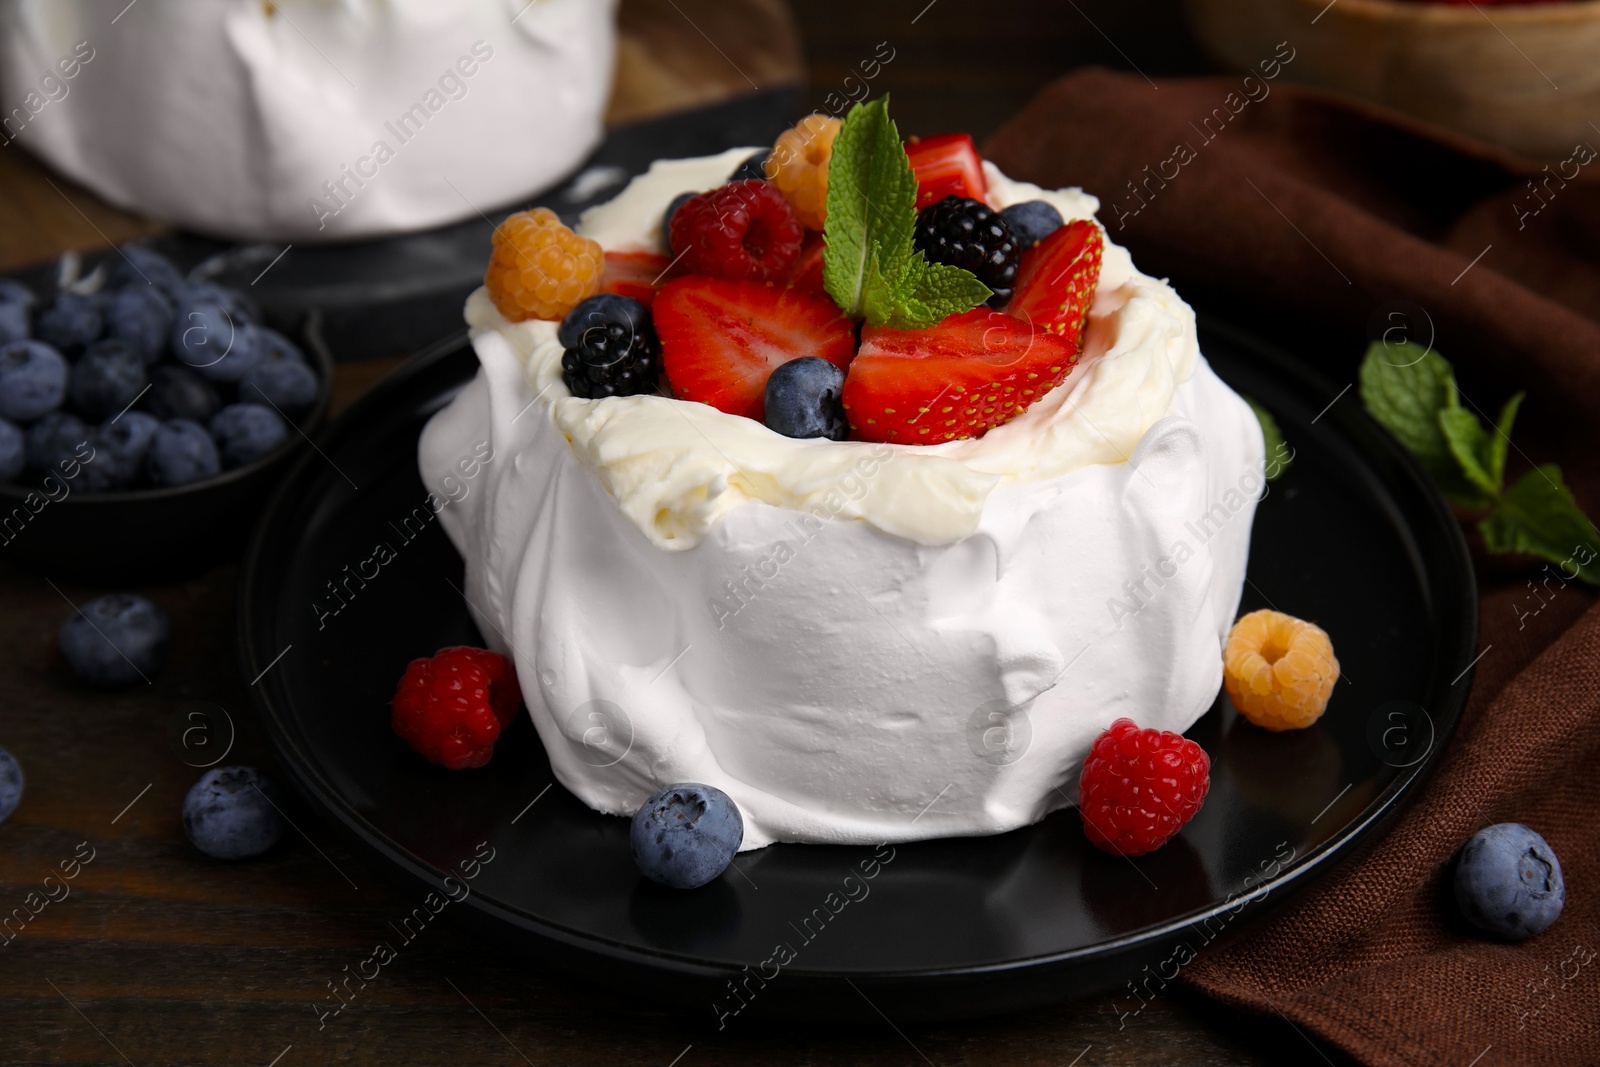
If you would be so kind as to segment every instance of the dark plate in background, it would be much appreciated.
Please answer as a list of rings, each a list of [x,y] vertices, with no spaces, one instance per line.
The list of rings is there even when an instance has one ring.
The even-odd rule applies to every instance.
[[[542,747],[526,720],[509,728],[489,768],[455,775],[429,766],[390,735],[387,702],[408,660],[449,644],[482,642],[459,591],[463,564],[435,523],[409,541],[396,528],[426,497],[413,460],[420,427],[476,370],[471,350],[459,344],[416,359],[362,400],[298,466],[275,500],[246,561],[240,592],[240,661],[285,769],[302,792],[420,900],[485,841],[495,852],[454,912],[536,966],[563,965],[611,986],[648,986],[654,1002],[680,1000],[710,1023],[740,1005],[727,991],[787,942],[796,956],[771,982],[749,979],[748,1013],[821,1019],[958,1017],[1000,1012],[1119,986],[1146,966],[1166,977],[1214,938],[1228,935],[1368,838],[1417,788],[1454,727],[1470,684],[1477,629],[1475,585],[1460,528],[1413,461],[1348,398],[1308,376],[1295,362],[1218,323],[1203,324],[1201,345],[1222,377],[1275,412],[1297,458],[1259,506],[1241,612],[1269,605],[1318,622],[1331,633],[1344,673],[1325,718],[1307,730],[1274,736],[1241,721],[1223,697],[1189,732],[1213,757],[1211,794],[1199,815],[1171,845],[1134,861],[1094,851],[1070,809],[1007,835],[896,845],[863,897],[829,918],[824,902],[874,849],[783,844],[743,855],[716,883],[685,895],[654,889],[632,867],[626,820],[594,813],[553,781]],[[398,554],[365,584],[351,583],[339,613],[318,617],[330,593],[383,540]]]
[[[181,265],[213,281],[245,290],[260,304],[269,324],[344,361],[414,352],[459,332],[464,299],[481,283],[494,227],[512,209],[502,205],[481,205],[487,216],[415,234],[321,245],[238,244],[189,235],[164,236],[148,243]],[[740,145],[769,145],[801,113],[798,89],[757,92],[724,104],[616,127],[608,132],[600,147],[563,184],[513,207],[547,206],[571,224],[584,209],[607,200],[655,160],[713,154]]]

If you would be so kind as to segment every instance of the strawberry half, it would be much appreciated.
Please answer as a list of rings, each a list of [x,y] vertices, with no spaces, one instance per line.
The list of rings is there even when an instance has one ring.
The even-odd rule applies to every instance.
[[[986,195],[987,185],[980,157],[970,136],[966,134],[943,134],[908,142],[905,148],[918,184],[917,211],[948,196],[957,196],[983,201]]]
[[[629,297],[638,301],[646,307],[650,307],[671,263],[666,256],[646,252],[605,252],[600,291]]]
[[[1012,296],[1006,308],[1008,314],[1025,320],[1080,347],[1086,318],[1100,275],[1104,244],[1102,232],[1097,224],[1089,220],[1076,220],[1059,228],[1021,256]]]
[[[788,285],[792,288],[819,296],[826,296],[823,279],[823,257],[826,245],[824,237],[820,234],[810,234],[789,273]]]
[[[722,411],[764,422],[764,394],[768,376],[775,367],[802,356],[818,356],[846,369],[855,351],[854,326],[831,300],[794,289],[757,282],[690,276],[666,284],[657,295],[651,311],[662,350],[662,365],[675,398],[709,404]]]
[[[1062,382],[1078,359],[1078,346],[1008,314],[980,308],[949,317],[930,329],[905,331],[881,327],[864,328],[860,348],[850,367],[841,398],[855,439],[906,444],[930,444],[978,436],[1022,413],[1037,399]]]

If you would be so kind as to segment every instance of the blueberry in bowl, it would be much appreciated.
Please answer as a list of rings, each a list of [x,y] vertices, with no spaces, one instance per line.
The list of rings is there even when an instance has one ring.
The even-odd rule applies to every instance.
[[[0,551],[55,578],[99,584],[182,578],[240,550],[254,518],[284,469],[326,420],[333,367],[325,353],[303,348],[265,322],[255,304],[236,290],[186,277],[178,266],[148,247],[134,245],[110,253],[80,281],[54,291],[44,270],[23,279],[0,279]]]

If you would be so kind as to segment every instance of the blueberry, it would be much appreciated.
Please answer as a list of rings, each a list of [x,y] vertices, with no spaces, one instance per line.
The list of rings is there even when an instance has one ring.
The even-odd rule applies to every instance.
[[[260,312],[254,303],[241,292],[231,288],[207,282],[187,283],[175,302],[179,305],[201,303],[215,304],[223,307],[235,322],[259,324],[261,320]]]
[[[182,814],[185,833],[196,848],[215,859],[236,860],[257,856],[271,849],[282,837],[283,821],[277,807],[282,795],[274,782],[254,769],[247,767],[223,767],[209,770],[186,795]]]
[[[161,425],[161,420],[145,412],[128,411],[103,424],[94,431],[91,443],[94,448],[94,458],[87,468],[91,475],[90,486],[92,492],[104,488],[125,488],[136,483],[143,474],[150,447]]]
[[[210,422],[211,433],[219,446],[224,464],[230,468],[246,465],[272,452],[282,445],[289,435],[289,428],[284,419],[270,407],[252,403],[236,403],[224,407]]]
[[[38,314],[35,321],[35,337],[69,356],[76,356],[87,344],[101,336],[104,324],[98,303],[93,296],[66,291],[58,294],[53,303]]]
[[[26,452],[25,437],[22,431],[12,422],[0,418],[0,483],[14,481],[26,467]]]
[[[1063,225],[1063,220],[1058,210],[1046,201],[1034,200],[1016,204],[1002,210],[1000,214],[1010,228],[1020,250],[1029,249]]]
[[[670,233],[672,218],[680,207],[689,200],[700,194],[695,192],[684,192],[673,199],[664,213],[661,228],[661,239],[662,245],[670,255],[675,254],[671,242]]]
[[[762,180],[767,177],[764,167],[765,162],[771,154],[771,149],[763,149],[746,158],[730,176],[728,182],[734,182],[746,180]]]
[[[577,347],[585,330],[592,326],[606,326],[617,322],[634,331],[651,322],[648,310],[638,300],[614,294],[601,293],[581,301],[562,321],[558,331],[558,340],[564,349]]]
[[[37,296],[31,288],[20,282],[10,279],[0,279],[0,303],[16,303],[27,307],[30,311],[35,308],[38,302]]]
[[[151,441],[146,461],[146,473],[157,486],[179,486],[215,475],[221,470],[221,460],[211,435],[198,423],[185,419],[173,419],[163,423]]]
[[[17,809],[24,791],[24,776],[16,759],[6,749],[0,749],[0,823],[4,823]]]
[[[30,337],[32,314],[38,300],[32,290],[18,282],[0,279],[0,345]]]
[[[1521,940],[1540,934],[1558,919],[1564,904],[1565,888],[1559,860],[1541,835],[1519,823],[1500,823],[1479,831],[1463,846],[1457,859],[1454,881],[1455,899],[1466,918],[1484,931],[1509,940]]]
[[[721,875],[732,861],[743,839],[743,821],[738,807],[725,792],[707,785],[688,783],[667,787],[649,798],[633,818],[629,835],[633,857],[644,876],[672,888],[689,889],[704,885]]]
[[[275,330],[257,325],[253,332],[256,335],[260,361],[265,363],[288,362],[303,364],[307,362],[301,350],[287,337]]]
[[[84,415],[94,419],[104,419],[125,410],[144,391],[147,381],[144,362],[133,346],[123,340],[108,338],[91,344],[77,363],[71,369],[70,395],[73,405]]]
[[[66,397],[70,366],[56,349],[40,341],[22,340],[0,346],[0,416],[17,422],[30,422],[58,408]]]
[[[148,679],[158,672],[165,660],[170,642],[171,628],[167,614],[157,605],[142,597],[129,594],[110,594],[88,601],[68,616],[59,631],[59,647],[72,673],[82,680],[95,685],[113,687]]]
[[[175,318],[175,310],[167,296],[153,286],[140,284],[125,287],[115,293],[106,316],[107,335],[128,342],[145,363],[153,363],[164,354]]]
[[[107,258],[108,274],[108,286],[115,289],[134,285],[154,287],[169,297],[174,297],[187,290],[188,284],[177,267],[165,257],[144,246],[128,244],[121,247],[118,254]]]
[[[178,361],[194,369],[210,382],[232,383],[239,381],[259,359],[261,349],[260,336],[252,325],[239,319],[220,304],[203,302],[183,304],[172,326],[171,349]]]
[[[28,338],[31,331],[30,313],[27,307],[21,304],[0,302],[0,345]]]
[[[222,406],[221,398],[214,388],[190,368],[181,365],[162,363],[150,369],[151,388],[145,396],[150,412],[162,419],[185,419],[206,424]]]
[[[307,365],[289,360],[271,361],[263,360],[246,373],[239,383],[239,395],[242,400],[266,402],[288,415],[296,415],[308,409],[316,400],[319,390],[318,379]]]
[[[109,330],[109,315],[121,290],[103,286],[89,296],[102,317],[102,337],[106,336]]]
[[[56,471],[65,472],[72,469],[69,464],[87,459],[90,454],[92,429],[76,416],[66,412],[53,412],[36,421],[26,431],[27,467],[41,474]]]
[[[765,421],[769,428],[787,437],[800,438],[826,438],[838,441],[846,440],[849,428],[841,400],[845,371],[825,359],[812,356],[799,358],[780,365],[769,375],[765,395]]]

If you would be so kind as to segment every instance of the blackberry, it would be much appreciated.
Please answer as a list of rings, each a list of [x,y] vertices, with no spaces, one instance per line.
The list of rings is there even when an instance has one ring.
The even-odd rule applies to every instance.
[[[1000,307],[1009,300],[1018,269],[1020,248],[1006,220],[978,200],[949,196],[923,209],[918,217],[914,232],[914,246],[923,252],[929,262],[941,263],[968,270],[993,291],[989,306]]]
[[[574,396],[588,399],[656,393],[661,357],[660,343],[647,314],[630,322],[623,316],[595,316],[563,354],[563,379]]]

